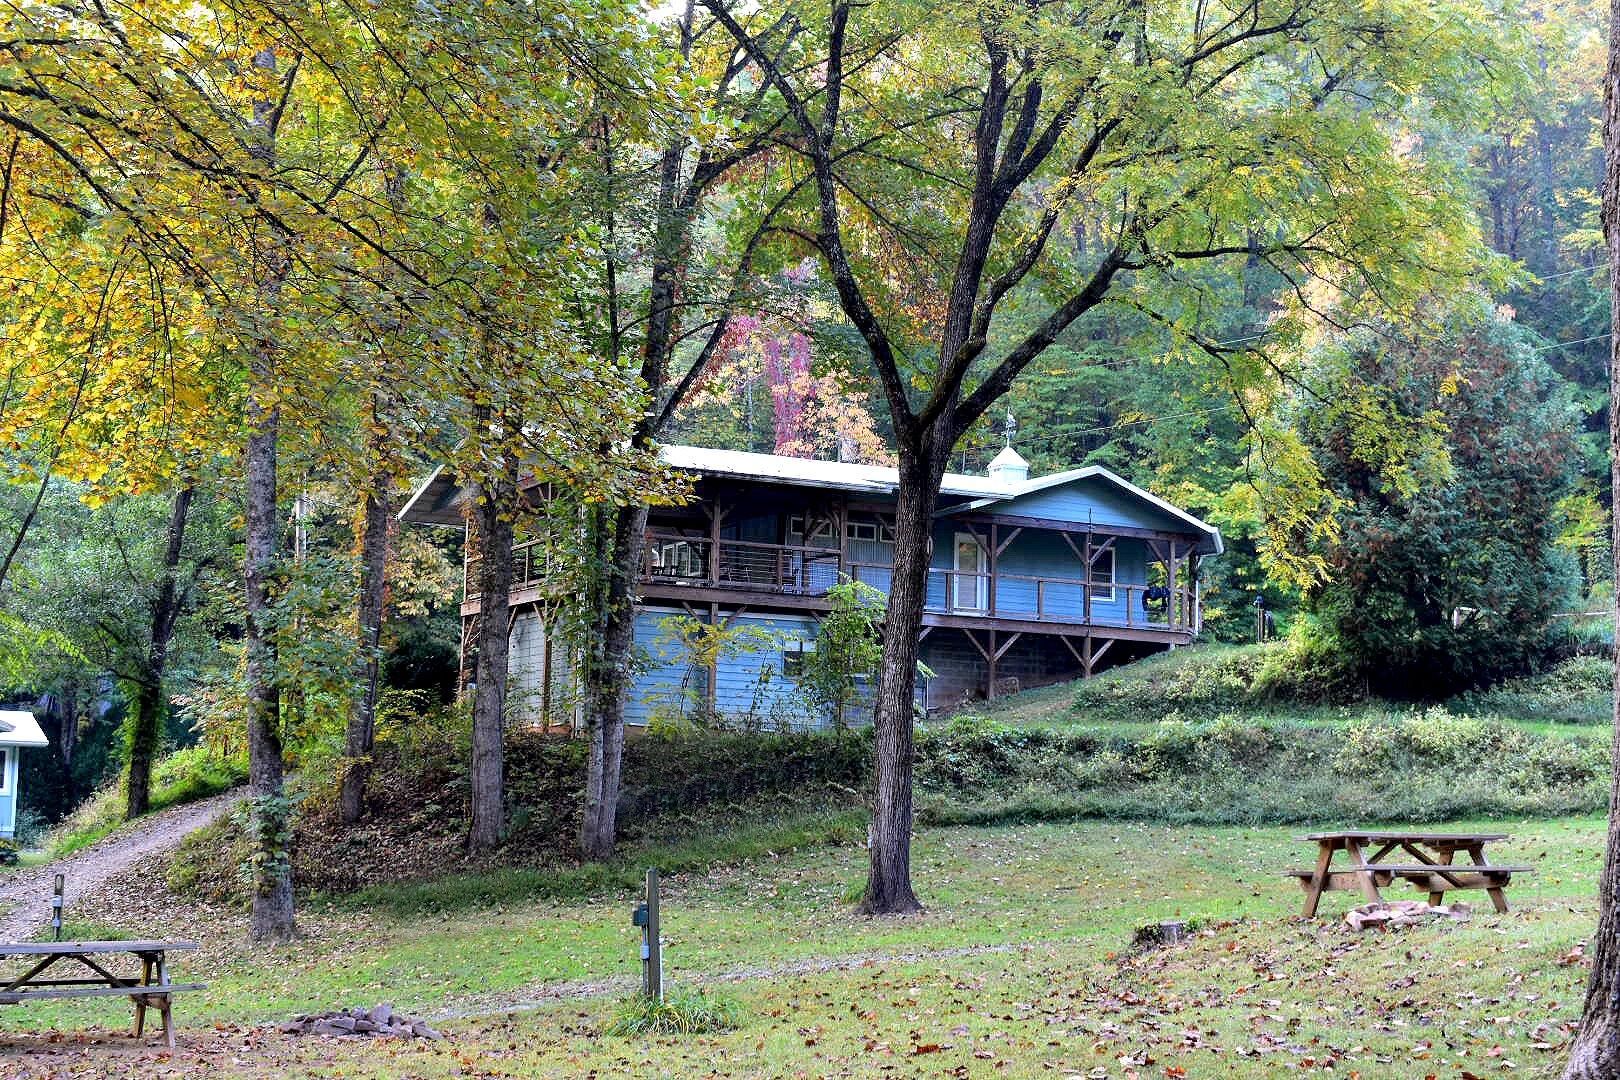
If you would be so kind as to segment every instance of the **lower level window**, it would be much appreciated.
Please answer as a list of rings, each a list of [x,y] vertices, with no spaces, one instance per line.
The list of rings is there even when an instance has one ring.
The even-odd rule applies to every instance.
[[[10,795],[11,756],[15,751],[11,748],[0,748],[0,795]]]
[[[1092,594],[1092,602],[1112,602],[1115,598],[1115,550],[1111,547],[1097,554],[1091,568]]]
[[[805,656],[815,652],[816,645],[815,641],[797,641],[789,644],[782,654],[782,666],[784,675],[794,678],[802,676],[804,672]]]

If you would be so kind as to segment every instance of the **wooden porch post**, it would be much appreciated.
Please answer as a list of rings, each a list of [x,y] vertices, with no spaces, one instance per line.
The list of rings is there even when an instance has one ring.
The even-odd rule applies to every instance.
[[[717,701],[718,652],[711,654],[708,667],[706,693],[706,702],[708,714],[712,718],[716,715]],[[712,602],[709,606],[709,619],[711,626],[718,626],[719,622],[718,609],[718,603]]]
[[[1091,613],[1092,591],[1092,533],[1088,530],[1085,535],[1084,555],[1083,592],[1083,623],[1088,625],[1092,622]],[[1087,651],[1086,676],[1090,675],[1089,653],[1090,639],[1089,634],[1086,639],[1086,647]]]
[[[1191,579],[1192,627],[1194,634],[1201,634],[1202,619],[1201,600],[1201,577],[1199,573],[1202,557],[1190,560],[1189,565],[1189,572]]]
[[[852,579],[856,576],[851,570],[848,546],[849,522],[849,501],[846,495],[835,504],[834,523],[838,531],[838,565],[837,576],[841,578],[847,576]]]
[[[720,533],[723,516],[722,506],[717,487],[710,511],[710,543],[707,564],[709,584],[719,586],[720,548]]]
[[[988,613],[992,616],[997,615],[997,588],[998,542],[998,525],[992,521],[990,528],[990,538],[988,551],[989,557],[988,563],[989,575],[987,594]],[[994,640],[992,636],[992,654],[994,651]]]
[[[993,629],[988,631],[989,639],[989,648],[986,655],[987,665],[987,678],[986,701],[994,701],[996,694],[997,632]]]
[[[552,679],[553,675],[552,642],[552,619],[543,616],[540,622],[542,637],[542,696],[541,705],[542,727],[548,730],[552,725]]]
[[[1178,612],[1180,600],[1178,590],[1177,559],[1177,548],[1175,539],[1170,539],[1168,543],[1167,581],[1169,594],[1167,601],[1167,618],[1172,629],[1178,625]]]

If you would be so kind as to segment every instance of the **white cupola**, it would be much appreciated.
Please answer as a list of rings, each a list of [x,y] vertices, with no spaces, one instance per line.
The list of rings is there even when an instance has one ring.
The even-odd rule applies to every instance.
[[[1005,488],[1011,488],[1027,481],[1029,477],[1029,463],[1009,445],[999,452],[989,465],[987,471],[987,476]]]

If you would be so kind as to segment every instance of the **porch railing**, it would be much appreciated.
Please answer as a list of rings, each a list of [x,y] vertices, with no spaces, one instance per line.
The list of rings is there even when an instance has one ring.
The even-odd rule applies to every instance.
[[[1149,629],[1200,629],[1201,615],[1197,586],[1182,582],[1174,589],[1143,584],[1087,582],[1082,578],[930,569],[925,607],[930,613]],[[891,565],[845,560],[837,548],[771,543],[652,533],[643,547],[641,582],[668,587],[716,588],[750,592],[820,597],[846,576],[887,593],[893,580]],[[514,545],[513,591],[542,585],[547,575],[543,544],[536,541]],[[478,598],[478,559],[468,558],[464,571],[467,599]]]
[[[512,592],[542,584],[547,575],[544,541],[529,541],[513,545],[513,561]],[[464,560],[464,595],[467,600],[480,598],[479,570],[481,559],[469,553]]]

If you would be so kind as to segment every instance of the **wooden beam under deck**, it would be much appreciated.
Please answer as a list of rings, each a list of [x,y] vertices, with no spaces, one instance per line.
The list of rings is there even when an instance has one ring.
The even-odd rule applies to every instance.
[[[1133,626],[1107,624],[925,611],[921,620],[924,628],[948,628],[1064,636],[1089,636],[1181,646],[1194,640],[1193,629],[1185,625],[1173,628]],[[827,597],[671,584],[643,583],[639,596],[640,602],[684,606],[688,604],[715,604],[731,607],[749,607],[759,610],[817,613],[831,609]],[[513,593],[510,602],[513,606],[538,603],[546,599],[539,589],[525,589]],[[476,599],[462,603],[462,617],[477,615],[480,606]]]
[[[1173,629],[1105,624],[1062,623],[1051,621],[926,612],[923,616],[923,626],[927,627],[999,631],[1013,633],[1067,637],[1089,637],[1161,644],[1189,644],[1193,636],[1188,628]]]

